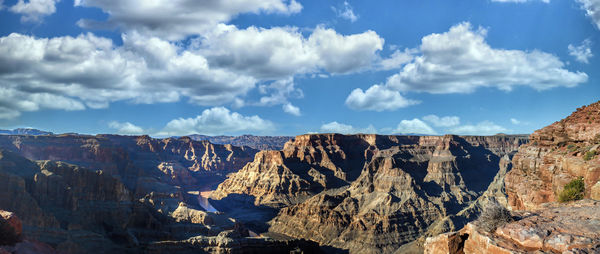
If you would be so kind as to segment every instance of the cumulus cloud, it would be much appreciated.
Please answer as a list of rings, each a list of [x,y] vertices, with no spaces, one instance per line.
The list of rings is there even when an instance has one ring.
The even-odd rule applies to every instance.
[[[393,110],[418,103],[412,100],[404,98],[403,94],[409,92],[424,92],[436,94],[457,93],[470,93],[481,87],[491,87],[510,92],[515,86],[529,86],[539,91],[559,87],[573,87],[588,80],[587,74],[580,72],[572,72],[564,68],[565,64],[554,55],[536,50],[530,51],[495,49],[486,43],[485,38],[488,31],[482,28],[474,30],[469,22],[464,22],[451,27],[449,31],[441,34],[431,34],[422,38],[422,42],[418,49],[406,49],[403,53],[396,51],[387,64],[382,60],[379,64],[382,69],[391,69],[403,66],[399,72],[389,77],[385,84],[374,85],[365,92],[361,89],[355,89],[346,100],[346,104],[351,108],[377,111],[388,110]],[[391,60],[395,58],[400,60]]]
[[[592,19],[593,23],[595,24],[598,29],[600,29],[600,1],[598,0],[577,0],[577,2],[579,2],[582,9],[585,10],[587,16]]]
[[[378,68],[383,70],[387,70],[398,69],[405,64],[410,62],[414,59],[414,55],[419,51],[415,49],[405,49],[404,51],[396,50],[392,54],[389,58],[382,59],[378,64]]]
[[[422,117],[423,120],[428,122],[432,124],[437,127],[448,127],[455,126],[460,124],[460,118],[457,116],[449,116],[439,117],[436,115],[431,114],[433,115],[429,115]]]
[[[344,123],[339,123],[336,121],[332,121],[334,122],[327,123],[322,125],[320,129],[322,133],[335,133],[346,134],[365,133],[370,134],[377,133],[377,130],[373,127],[375,126],[370,125],[365,128],[356,128],[351,125],[343,124]]]
[[[336,13],[337,17],[348,20],[349,21],[353,23],[354,22],[358,20],[358,16],[356,15],[355,14],[351,5],[346,1],[344,1],[343,6],[344,7],[337,9],[339,8],[332,7],[332,10]]]
[[[517,125],[521,124],[521,121],[514,118],[511,118],[510,120],[512,124]]]
[[[492,122],[488,121],[484,121],[473,125],[466,125],[458,126],[449,130],[449,132],[453,134],[464,135],[494,135],[500,133],[505,133],[511,131],[507,129]]]
[[[111,40],[88,34],[72,37],[38,38],[14,33],[0,38],[0,88],[4,92],[15,96],[2,96],[0,107],[12,110],[13,114],[1,114],[5,117],[18,116],[18,112],[31,111],[47,108],[74,110],[108,107],[110,102],[126,100],[136,103],[174,102],[185,96],[192,102],[202,105],[217,105],[229,102],[255,87],[256,79],[252,77],[238,74],[221,68],[210,68],[206,58],[196,52],[183,49],[172,43],[154,37],[148,38],[134,33],[123,35],[124,46],[115,47]],[[44,103],[47,97],[62,103]]]
[[[9,10],[14,13],[20,14],[22,15],[21,20],[23,22],[38,22],[44,17],[53,14],[56,10],[56,3],[61,0],[19,0],[16,4],[10,7]],[[2,1],[0,1],[0,9],[2,9]]]
[[[241,29],[231,25],[221,24],[196,42],[203,53],[209,60],[211,65],[235,70],[256,77],[266,79],[282,79],[294,74],[317,72],[321,70],[336,74],[348,73],[368,68],[377,58],[377,52],[382,49],[384,40],[371,30],[359,34],[343,35],[332,29],[321,27],[316,27],[308,37],[303,36],[297,28],[287,27],[274,27],[269,29],[252,27]]]
[[[470,23],[465,22],[451,27],[449,31],[441,34],[432,34],[424,37],[420,46],[421,55],[415,57],[413,61],[405,65],[400,72],[388,78],[386,85],[391,88],[403,91],[409,91],[435,93],[470,93],[481,87],[492,87],[509,92],[516,86],[529,86],[537,90],[544,90],[560,86],[573,87],[580,83],[586,82],[588,78],[587,74],[580,72],[571,72],[564,68],[564,64],[554,55],[535,50],[530,52],[517,50],[495,49],[485,42],[486,30],[482,28],[473,31]]]
[[[135,125],[129,122],[121,122],[113,121],[108,124],[109,128],[116,129],[119,134],[132,135],[137,135],[144,134],[145,132],[143,128]]]
[[[237,15],[244,13],[275,13],[287,15],[300,12],[303,6],[294,0],[218,0],[184,1],[159,0],[149,1],[127,0],[75,0],[74,6],[95,7],[100,8],[109,15],[108,20],[104,21],[89,20],[85,19],[79,21],[78,25],[84,28],[120,28],[125,31],[134,31],[171,40],[178,40],[190,35],[202,34],[207,30],[220,23],[227,22]]]
[[[415,118],[411,120],[402,120],[394,131],[394,133],[401,134],[419,134],[436,135],[437,133],[434,129],[429,126],[429,125],[417,118]]]
[[[384,86],[380,85],[374,85],[365,91],[359,88],[353,90],[347,98],[345,104],[350,108],[356,110],[368,110],[381,112],[382,111],[390,111],[421,103],[418,101],[404,98],[398,91],[391,90]]]
[[[291,104],[292,103],[287,103],[282,106],[284,112],[297,116],[299,116],[301,115],[300,108]]]
[[[252,116],[245,116],[236,112],[232,112],[228,109],[223,107],[215,107],[205,110],[199,115],[194,118],[180,118],[169,121],[164,129],[156,135],[183,135],[196,134],[216,135],[236,133],[244,131],[255,131],[262,132],[274,129],[274,126],[272,122],[263,119],[256,115]]]
[[[587,39],[583,41],[581,45],[577,46],[575,46],[571,44],[568,45],[568,50],[570,55],[574,57],[578,62],[585,63],[589,63],[589,58],[593,57],[593,55],[591,49],[591,40]]]

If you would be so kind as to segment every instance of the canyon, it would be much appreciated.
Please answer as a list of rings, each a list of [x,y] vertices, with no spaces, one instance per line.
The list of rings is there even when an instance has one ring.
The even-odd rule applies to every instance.
[[[478,200],[483,196],[501,193],[501,189],[489,188],[496,178],[501,178],[508,169],[510,159],[520,145],[527,142],[527,137],[501,135],[485,137],[447,135],[443,136],[400,136],[366,135],[310,134],[299,136],[287,143],[282,151],[262,151],[256,154],[254,160],[239,171],[230,175],[212,194],[211,198],[226,211],[243,209],[247,215],[250,209],[272,209],[271,219],[261,229],[273,234],[312,240],[318,243],[354,253],[391,253],[423,236],[460,228],[476,214]],[[255,226],[259,221],[248,221]],[[261,220],[269,216],[258,216]],[[238,219],[248,220],[247,216]]]
[[[507,198],[503,205],[512,210],[511,215],[514,221],[508,222],[489,232],[483,229],[476,221],[459,230],[427,238],[425,245],[425,253],[586,253],[600,253],[600,168],[600,159],[598,155],[600,144],[600,101],[590,105],[579,108],[569,116],[537,131],[530,135],[530,142],[521,146],[512,161],[513,169],[505,175],[505,187]],[[577,179],[582,179],[584,190],[579,201],[559,202],[559,195],[568,183]]]
[[[168,138],[160,139],[143,136],[57,134],[28,135],[0,135],[0,209],[8,224],[14,226],[16,216],[22,225],[13,247],[0,247],[9,253],[21,253],[14,246],[25,248],[43,248],[46,253],[207,253],[496,253],[520,253],[530,251],[592,253],[598,250],[600,215],[600,161],[596,152],[600,145],[600,102],[577,109],[572,115],[530,135],[459,136],[455,135],[432,136],[310,134],[293,137],[216,137],[217,143],[235,140],[250,145],[215,144],[205,136]],[[492,232],[483,231],[476,220],[490,200],[508,208],[514,221],[502,225]],[[557,203],[557,197],[565,184],[580,177],[584,179],[585,190],[582,201]]]

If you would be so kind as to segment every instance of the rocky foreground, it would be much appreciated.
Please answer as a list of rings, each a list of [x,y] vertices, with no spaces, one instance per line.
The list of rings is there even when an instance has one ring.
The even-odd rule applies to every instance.
[[[505,184],[508,197],[508,207],[513,210],[512,215],[515,221],[507,223],[490,232],[483,229],[476,223],[471,223],[459,231],[428,238],[425,244],[425,253],[600,253],[600,198],[600,159],[598,155],[600,144],[600,102],[579,108],[568,117],[533,133],[528,144],[521,146],[513,159],[513,169],[506,175]],[[585,190],[582,196],[587,199],[575,202],[557,203],[559,194],[568,182],[583,177]]]
[[[433,136],[401,136],[314,134],[299,136],[287,143],[282,151],[262,151],[256,154],[254,161],[224,181],[211,196],[225,210],[234,210],[250,206],[258,209],[271,208],[275,211],[265,229],[268,233],[312,240],[324,245],[354,253],[393,253],[400,247],[423,236],[460,228],[477,213],[481,197],[498,195],[503,197],[503,176],[510,167],[510,159],[520,145],[527,142],[526,137],[501,135],[487,137]]]

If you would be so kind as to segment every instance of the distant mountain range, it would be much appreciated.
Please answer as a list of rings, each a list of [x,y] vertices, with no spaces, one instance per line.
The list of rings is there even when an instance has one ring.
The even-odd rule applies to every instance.
[[[230,144],[236,146],[247,146],[255,149],[262,150],[282,150],[286,142],[294,137],[288,136],[256,136],[252,135],[232,136],[210,136],[195,134],[187,136],[196,141],[207,140],[214,144]]]
[[[28,128],[16,128],[18,129],[8,130],[0,130],[0,135],[47,135],[53,135],[53,133],[36,129]]]

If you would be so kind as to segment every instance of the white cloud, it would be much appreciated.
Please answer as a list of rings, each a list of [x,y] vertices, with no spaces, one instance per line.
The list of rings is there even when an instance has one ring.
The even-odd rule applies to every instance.
[[[358,20],[358,16],[356,15],[355,14],[351,5],[346,1],[344,1],[343,5],[344,6],[340,9],[333,7],[332,6],[332,10],[336,13],[337,17],[339,17],[343,19],[345,19],[353,23],[354,22]]]
[[[401,134],[419,134],[436,135],[437,133],[436,131],[424,122],[419,119],[415,118],[411,120],[402,120],[394,131],[394,133]]]
[[[256,131],[261,132],[274,129],[274,125],[269,121],[263,119],[256,115],[252,116],[245,116],[236,112],[232,112],[228,109],[223,107],[215,107],[205,110],[199,115],[194,118],[180,118],[169,121],[164,129],[156,135],[181,135],[198,134],[215,135],[236,133],[244,131]]]
[[[297,116],[299,116],[301,115],[300,108],[291,104],[292,103],[287,103],[282,106],[284,112]]]
[[[405,64],[410,62],[414,59],[414,55],[419,51],[415,49],[405,49],[404,51],[396,50],[394,52],[389,58],[383,59],[378,63],[378,68],[384,70],[398,69]]]
[[[586,12],[586,16],[587,16],[592,19],[593,23],[595,24],[598,29],[600,29],[600,1],[598,0],[578,0],[576,1],[580,3],[582,10],[583,8]]]
[[[436,115],[431,114],[433,115],[428,115],[421,118],[437,127],[448,127],[455,126],[460,124],[460,118],[457,116],[449,116],[439,117]]]
[[[500,133],[505,133],[511,131],[492,122],[488,121],[484,121],[474,125],[465,125],[456,127],[449,130],[449,132],[453,134],[464,135],[494,135]]]
[[[585,63],[589,63],[589,58],[593,57],[593,55],[591,49],[591,40],[587,39],[583,41],[581,45],[577,46],[575,46],[571,44],[568,45],[568,50],[570,55],[574,57],[578,62]]]
[[[113,121],[108,124],[109,128],[115,129],[120,134],[133,135],[137,135],[144,134],[145,132],[143,128],[135,125],[129,122],[121,122]]]
[[[545,3],[549,3],[551,1],[549,0],[492,0],[492,2],[496,2],[509,3],[520,3],[531,2],[540,1]]]
[[[38,22],[44,17],[53,14],[56,10],[55,4],[61,0],[18,0],[18,2],[14,5],[9,8],[11,12],[23,15],[21,18],[21,22]],[[2,2],[0,2],[0,9],[2,9]]]
[[[287,15],[300,12],[303,6],[294,0],[218,0],[184,1],[158,0],[149,1],[127,0],[75,0],[74,6],[97,7],[109,14],[108,21],[80,20],[77,25],[86,28],[111,28],[118,27],[125,31],[134,31],[171,40],[178,40],[191,35],[201,34],[220,23],[227,22],[237,15],[244,13],[275,13]]]
[[[517,125],[521,124],[521,121],[518,120],[514,118],[511,118],[510,120],[512,124]]]
[[[263,95],[259,100],[259,102],[255,105],[262,106],[267,106],[283,104],[288,104],[288,98],[303,98],[303,91],[297,88],[296,89],[293,78],[289,78],[287,79],[279,80],[272,82],[269,84],[263,84],[258,87],[259,93]]]
[[[331,133],[352,134],[361,133],[372,134],[377,133],[377,130],[373,127],[375,126],[370,125],[366,128],[360,129],[358,129],[350,125],[339,123],[336,121],[332,121],[334,122],[327,123],[322,125],[320,129],[322,133]]]
[[[139,103],[175,102],[186,96],[191,102],[203,105],[217,105],[230,102],[254,88],[257,81],[254,77],[237,74],[221,68],[210,68],[206,58],[196,52],[183,49],[174,44],[154,37],[148,38],[135,33],[123,35],[124,46],[115,47],[111,40],[88,34],[72,37],[38,38],[14,33],[0,38],[0,85],[2,92],[14,95],[0,97],[0,107],[14,112],[3,116],[17,116],[23,111],[34,111],[44,108],[73,110],[108,107],[110,102],[124,100]]]
[[[530,52],[517,50],[495,49],[485,42],[486,30],[481,28],[473,30],[470,24],[466,22],[451,27],[449,31],[441,34],[432,34],[424,37],[420,46],[421,55],[415,57],[413,61],[405,65],[400,72],[388,78],[386,85],[391,88],[403,91],[409,91],[435,93],[470,93],[481,87],[494,87],[508,92],[516,86],[529,86],[537,90],[543,90],[561,86],[572,87],[587,81],[588,77],[584,72],[571,72],[564,68],[564,64],[554,55],[535,50]]]
[[[335,30],[322,27],[316,27],[306,39],[296,28],[288,27],[276,27],[267,29],[252,27],[240,29],[234,26],[221,24],[199,40],[195,40],[200,50],[208,59],[211,65],[230,69],[259,78],[268,79],[286,79],[289,75],[317,72],[322,69],[328,72],[337,74],[353,72],[370,67],[377,58],[377,52],[382,49],[384,40],[371,30],[359,34],[345,35],[338,34]]]
[[[374,85],[365,91],[359,88],[353,90],[347,98],[345,104],[349,107],[356,110],[368,110],[381,112],[382,111],[390,111],[420,103],[419,101],[406,99],[397,91],[391,90],[384,86]]]

